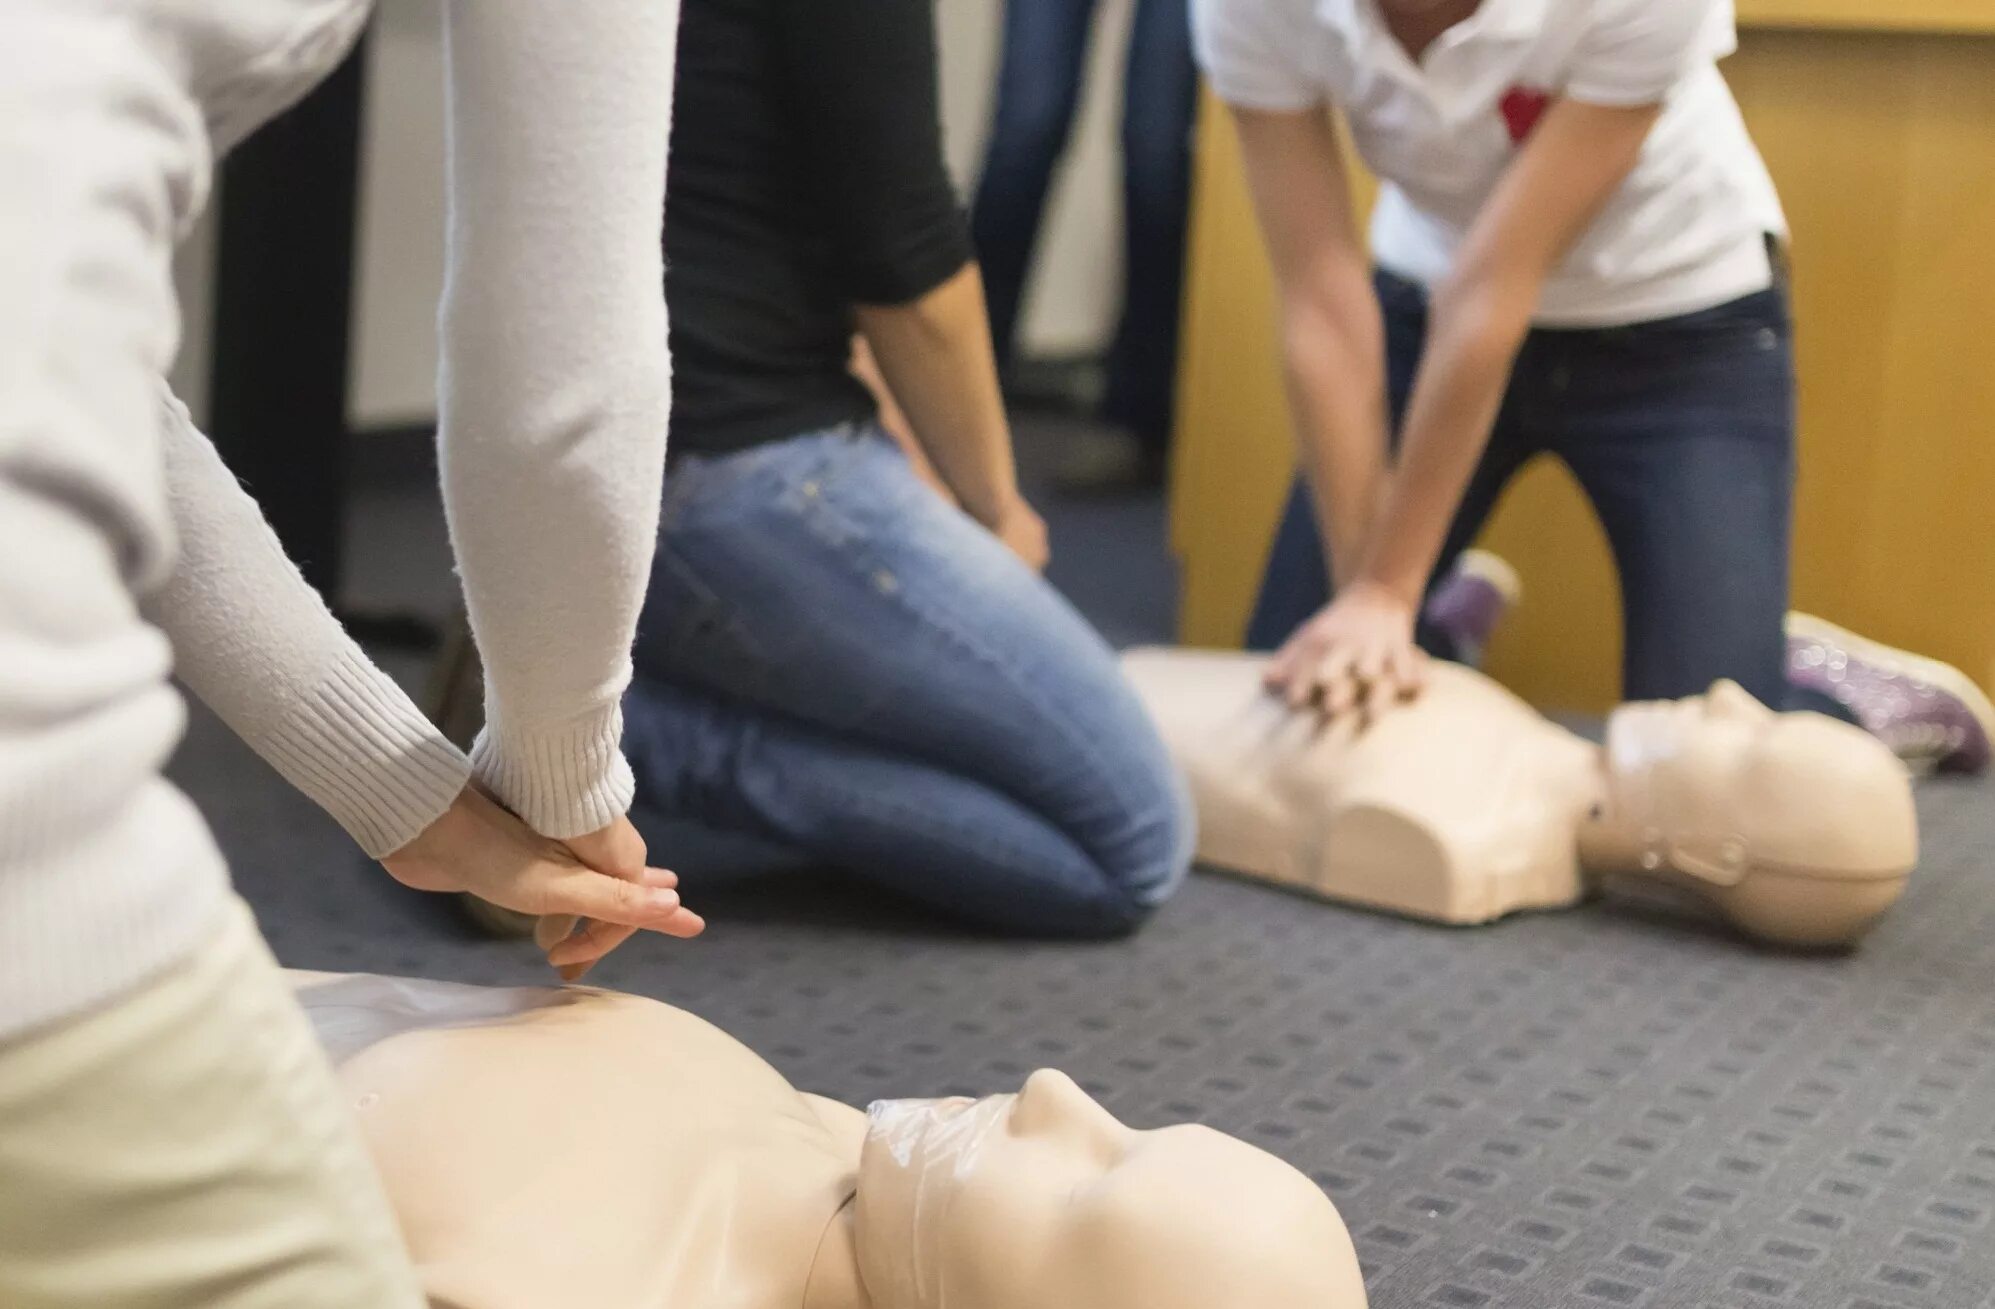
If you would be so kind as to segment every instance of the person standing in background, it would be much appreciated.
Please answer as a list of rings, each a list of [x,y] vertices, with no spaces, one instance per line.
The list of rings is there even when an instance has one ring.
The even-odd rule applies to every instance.
[[[1162,481],[1172,423],[1190,181],[1190,140],[1197,100],[1197,75],[1191,51],[1187,0],[1136,0],[1127,50],[1121,135],[1125,240],[1125,281],[1121,314],[1110,353],[1103,416],[1128,436],[1120,447],[1071,459],[1064,480],[1078,489]],[[1001,370],[1008,370],[1016,354],[1019,313],[1041,231],[1053,169],[1069,146],[1098,0],[1006,0],[1001,61],[991,133],[972,209],[972,235],[984,272],[992,334]]]

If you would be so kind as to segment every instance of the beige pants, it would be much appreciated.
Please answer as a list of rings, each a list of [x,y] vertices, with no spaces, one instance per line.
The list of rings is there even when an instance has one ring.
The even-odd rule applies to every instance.
[[[244,906],[232,901],[222,923],[199,953],[113,1005],[0,1045],[0,1306],[10,1309],[413,1309],[423,1302],[379,1184],[329,1067]]]

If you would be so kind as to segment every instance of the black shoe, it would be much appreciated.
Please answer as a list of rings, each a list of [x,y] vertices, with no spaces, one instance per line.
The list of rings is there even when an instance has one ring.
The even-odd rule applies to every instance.
[[[1158,491],[1165,485],[1168,462],[1166,452],[1122,432],[1092,430],[1076,435],[1051,480],[1059,493],[1076,496],[1098,496]]]

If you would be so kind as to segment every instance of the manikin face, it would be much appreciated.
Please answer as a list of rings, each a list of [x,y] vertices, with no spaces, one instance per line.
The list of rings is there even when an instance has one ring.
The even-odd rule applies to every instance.
[[[1252,1305],[1259,1309],[1362,1309],[1365,1303],[1357,1262],[1345,1226],[1324,1194],[1295,1170],[1263,1152],[1203,1127],[1185,1126],[1145,1132],[1126,1128],[1062,1073],[1040,1072],[1018,1094],[976,1100],[884,1102],[874,1106],[861,1166],[856,1215],[860,1269],[878,1309],[1029,1309],[1056,1304],[1105,1309],[1209,1309],[1217,1305]]]
[[[1715,882],[1730,883],[1755,864],[1814,870],[1828,876],[1908,868],[1915,856],[1916,834],[1902,768],[1883,745],[1856,727],[1813,713],[1774,713],[1732,682],[1718,682],[1707,694],[1685,700],[1624,706],[1610,718],[1607,743],[1617,820],[1632,828],[1651,863],[1670,862]]]

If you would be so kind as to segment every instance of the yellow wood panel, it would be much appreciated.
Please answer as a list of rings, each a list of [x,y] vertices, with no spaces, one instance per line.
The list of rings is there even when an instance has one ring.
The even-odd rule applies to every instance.
[[[1737,11],[1741,25],[1876,30],[1959,32],[1995,32],[1995,0],[1738,0]]]
[[[1802,421],[1794,583],[1797,603],[1891,641],[1956,662],[1986,682],[1995,682],[1995,368],[1987,364],[1995,334],[1995,44],[1995,40],[1755,30],[1726,67],[1793,216]],[[1186,566],[1183,636],[1203,645],[1238,641],[1293,462],[1277,364],[1269,282],[1223,115],[1209,112],[1203,125],[1174,499],[1174,536]],[[1618,697],[1618,600],[1599,526],[1561,468],[1542,464],[1518,479],[1484,541],[1519,565],[1528,595],[1491,650],[1491,670],[1541,705],[1600,709]]]

